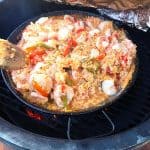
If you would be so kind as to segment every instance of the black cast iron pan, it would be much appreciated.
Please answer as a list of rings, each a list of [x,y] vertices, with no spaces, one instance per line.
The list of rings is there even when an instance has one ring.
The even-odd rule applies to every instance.
[[[38,111],[42,113],[54,114],[67,115],[76,115],[93,112],[94,111],[102,109],[107,106],[111,104],[117,100],[128,91],[128,90],[133,84],[136,78],[136,76],[138,69],[138,60],[136,57],[135,64],[135,71],[134,71],[132,79],[124,90],[122,90],[116,95],[111,97],[104,103],[98,106],[89,108],[88,109],[74,112],[62,112],[52,111],[42,108],[39,106],[37,106],[28,102],[23,98],[22,94],[15,89],[15,85],[12,80],[9,72],[5,70],[1,70],[2,75],[5,82],[10,91],[17,97],[17,99],[26,105],[34,110]],[[33,19],[28,20],[22,24],[12,32],[8,38],[9,41],[15,44],[17,44],[21,38],[22,34],[22,32],[27,25],[30,24],[31,21],[34,22],[40,18],[40,17],[55,16],[67,14],[78,14],[86,16],[93,16],[98,17],[104,20],[109,20],[105,18],[92,13],[80,11],[72,10],[66,10],[64,11],[59,11],[51,12],[44,14],[41,15]]]

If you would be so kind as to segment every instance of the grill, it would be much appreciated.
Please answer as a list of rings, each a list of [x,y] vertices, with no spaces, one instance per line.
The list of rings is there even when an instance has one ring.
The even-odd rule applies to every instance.
[[[43,135],[49,138],[63,139],[76,140],[86,139],[87,140],[104,138],[110,136],[122,133],[124,131],[128,131],[132,128],[147,120],[150,116],[150,66],[149,68],[150,60],[150,45],[149,40],[150,34],[149,32],[145,33],[128,27],[124,25],[123,26],[128,32],[130,37],[134,42],[138,48],[139,67],[136,79],[134,85],[130,88],[126,94],[113,104],[102,110],[98,110],[94,112],[86,114],[82,114],[77,116],[57,115],[50,115],[45,113],[41,113],[26,106],[17,100],[11,93],[7,88],[3,80],[1,74],[0,77],[0,116],[11,123],[19,127],[30,131],[39,135]],[[35,11],[30,13],[30,18],[41,13],[55,10],[72,9],[76,9],[84,11],[88,11],[93,12],[98,14],[98,12],[91,8],[74,7],[63,5],[59,5],[52,3],[50,8],[47,2],[39,1],[38,4],[34,0],[31,2],[30,0],[30,11],[34,8]],[[20,21],[26,20],[28,16],[26,13],[26,17],[23,17]],[[20,5],[18,0],[14,0]],[[7,36],[7,32],[3,35]],[[13,8],[13,5],[10,1],[11,5]],[[17,25],[11,25],[14,27]],[[17,23],[20,24],[20,22]]]
[[[83,139],[88,138],[108,136],[108,135],[118,133],[124,130],[131,128],[140,123],[144,121],[149,117],[150,113],[150,83],[149,85],[150,77],[150,69],[148,66],[150,63],[150,53],[148,48],[144,40],[138,39],[139,32],[135,30],[131,32],[127,27],[127,30],[134,41],[138,46],[139,68],[135,83],[134,84],[125,95],[116,102],[108,107],[101,111],[97,111],[92,113],[80,115],[80,116],[49,115],[45,113],[42,114],[30,108],[28,108],[17,100],[10,92],[6,87],[1,77],[0,76],[1,94],[0,92],[1,102],[0,100],[3,116],[4,117],[11,122],[16,125],[36,133],[51,137],[59,138],[72,139]],[[36,129],[34,128],[36,125]],[[30,126],[27,125],[30,124]]]

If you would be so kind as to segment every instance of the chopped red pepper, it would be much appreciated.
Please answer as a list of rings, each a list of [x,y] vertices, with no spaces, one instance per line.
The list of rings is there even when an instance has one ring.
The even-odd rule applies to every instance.
[[[121,57],[120,55],[120,59],[119,57],[121,64],[122,68],[126,68],[125,67],[127,64],[128,60],[128,56],[126,55],[122,55]]]
[[[120,80],[120,73],[116,73],[116,79],[119,80]]]
[[[111,76],[113,76],[114,75],[111,70],[109,66],[106,68],[106,73]]]
[[[31,65],[35,65],[37,62],[42,61],[43,58],[42,57],[45,53],[46,55],[45,48],[40,48],[38,47],[34,49],[34,51],[33,49],[29,55],[29,60]]]
[[[127,55],[123,55],[125,56],[121,56],[121,58],[126,64],[128,60]]]
[[[112,41],[112,36],[108,36],[109,43],[110,42]]]
[[[71,39],[68,40],[68,44],[65,49],[63,53],[63,56],[67,56],[71,51],[72,46],[73,47],[76,47],[77,46],[77,42],[71,38]]]
[[[81,29],[77,29],[76,32],[77,33],[79,34],[80,33],[84,31],[86,29],[82,28],[79,28]]]
[[[97,58],[97,60],[101,61],[106,55],[105,52],[102,52]]]
[[[33,81],[33,86],[42,96],[47,97],[48,97],[48,95],[49,93],[44,89],[35,81]]]
[[[65,49],[63,53],[63,55],[64,57],[68,55],[70,53],[71,49],[70,45],[68,45]]]
[[[64,93],[66,86],[64,85],[62,85],[62,92]]]
[[[73,46],[71,47],[76,47],[77,46],[77,42],[71,38],[71,39],[68,40],[68,45]]]

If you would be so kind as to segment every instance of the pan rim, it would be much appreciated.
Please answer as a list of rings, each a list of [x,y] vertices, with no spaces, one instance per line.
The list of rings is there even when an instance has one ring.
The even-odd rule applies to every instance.
[[[100,105],[93,107],[88,108],[83,110],[66,112],[62,111],[57,111],[49,110],[38,105],[33,104],[29,102],[22,96],[20,92],[16,90],[15,86],[12,85],[12,80],[10,76],[6,70],[2,69],[1,70],[2,77],[4,81],[8,88],[17,99],[18,100],[22,103],[35,110],[44,113],[48,114],[65,115],[78,115],[85,114],[97,111],[97,110],[101,110],[107,107],[118,100],[121,97],[131,88],[135,81],[137,76],[138,70],[138,66],[139,62],[137,54],[136,55],[135,64],[135,68],[133,73],[132,74],[132,78],[129,82],[125,89],[121,90],[118,94],[113,97],[108,98],[105,103],[101,103]],[[15,36],[17,38],[15,35],[15,33],[18,37],[18,34],[22,34],[22,30],[32,21],[34,22],[41,17],[56,16],[68,14],[76,14],[88,16],[92,16],[97,17],[104,20],[111,20],[103,17],[103,16],[93,13],[85,11],[71,10],[64,10],[62,11],[54,11],[42,14],[33,18],[27,20],[20,25],[11,33],[7,39],[13,43],[15,42],[11,39],[11,38]],[[127,36],[128,37],[127,31],[125,30],[124,30]],[[113,24],[115,24],[112,20]]]

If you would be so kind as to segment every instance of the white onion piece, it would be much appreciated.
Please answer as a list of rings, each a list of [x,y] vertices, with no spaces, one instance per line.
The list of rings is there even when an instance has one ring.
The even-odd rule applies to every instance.
[[[65,40],[69,37],[70,31],[70,29],[66,27],[62,28],[61,28],[58,33],[58,36],[59,40]]]
[[[42,24],[48,20],[48,17],[42,17],[36,21],[36,24]]]
[[[114,80],[104,80],[102,83],[102,89],[104,93],[110,96],[115,95],[117,92],[117,90],[114,84]]]
[[[91,49],[91,53],[90,56],[91,58],[95,58],[99,56],[99,52],[98,49],[93,49],[95,48]]]
[[[61,99],[62,93],[62,89],[61,85],[56,85],[53,93],[54,94],[53,97],[54,95],[54,100],[57,105],[57,106],[62,108],[64,105]]]

